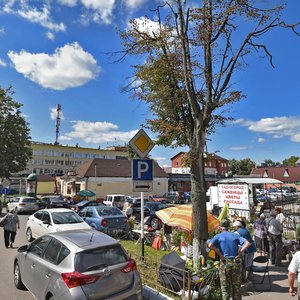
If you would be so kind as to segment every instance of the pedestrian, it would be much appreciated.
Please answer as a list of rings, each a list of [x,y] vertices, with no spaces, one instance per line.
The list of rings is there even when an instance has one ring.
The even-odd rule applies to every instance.
[[[242,279],[246,279],[248,276],[247,272],[249,272],[253,263],[253,261],[254,255],[256,251],[256,247],[254,241],[251,236],[250,232],[246,227],[244,222],[244,224],[240,221],[236,221],[233,224],[234,229],[235,227],[235,233],[239,234],[239,235],[247,240],[250,244],[250,246],[245,250],[244,259],[243,258],[244,263],[245,273],[243,273],[245,276],[246,277]]]
[[[132,217],[133,213],[133,204],[131,203],[130,202],[125,210],[125,214],[128,218],[128,219]]]
[[[165,242],[167,249],[171,249],[172,237],[172,227],[164,223],[163,222],[163,226],[162,226],[165,239]]]
[[[4,231],[4,235],[5,247],[8,248],[8,247],[12,248],[14,243],[17,230],[17,228],[20,229],[20,223],[18,215],[12,210],[12,211],[7,213],[1,220],[1,224],[3,224]]]
[[[275,209],[276,215],[276,219],[279,220],[279,221],[282,225],[285,221],[285,216],[284,216],[280,207],[276,207]]]
[[[230,231],[229,233],[230,221],[225,219],[220,222],[220,228],[222,232],[214,236],[209,243],[208,247],[216,252],[220,258],[220,263],[219,272],[222,295],[222,299],[225,300],[233,299],[234,300],[241,300],[241,284],[242,280],[241,271],[241,255],[245,252],[248,247],[250,247],[250,243],[244,238]]]
[[[269,198],[267,198],[264,202],[262,206],[261,205],[260,214],[263,213],[268,216],[269,216],[270,212],[274,209],[274,205],[273,204]]]
[[[264,255],[268,255],[269,253],[269,245],[267,237],[267,233],[266,220],[265,215],[262,213],[256,221],[255,221],[253,226],[254,230],[254,239],[255,245],[258,250],[259,253]]]
[[[289,265],[288,270],[288,276],[289,288],[289,292],[291,296],[295,296],[297,293],[297,288],[294,287],[294,282],[297,274],[298,296],[298,300],[300,300],[300,251],[297,251],[294,255]]]
[[[267,221],[268,239],[269,243],[270,253],[271,264],[272,264],[276,266],[282,266],[282,249],[283,245],[282,240],[282,236],[283,228],[279,220],[276,219],[276,214],[275,210],[271,210],[270,217]]]

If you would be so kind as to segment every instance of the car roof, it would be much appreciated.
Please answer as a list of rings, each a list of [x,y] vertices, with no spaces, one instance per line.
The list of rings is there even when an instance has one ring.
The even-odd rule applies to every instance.
[[[95,230],[91,229],[84,229],[80,230],[74,230],[62,231],[48,234],[49,236],[53,236],[59,240],[67,246],[71,247],[75,245],[78,248],[82,250],[90,249],[92,248],[103,247],[111,245],[118,245],[118,241],[111,237],[105,234]]]
[[[39,212],[43,211],[47,211],[51,213],[54,212],[74,212],[73,210],[65,208],[51,208],[47,209],[48,208],[40,210],[39,211]]]

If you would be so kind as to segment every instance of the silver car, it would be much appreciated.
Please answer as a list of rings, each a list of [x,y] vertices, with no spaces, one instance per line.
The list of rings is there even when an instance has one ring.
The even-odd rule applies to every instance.
[[[34,197],[30,197],[24,196],[26,197],[16,197],[10,200],[9,201],[7,205],[7,211],[13,211],[16,213],[27,212],[31,212],[31,213],[36,211],[39,210],[39,205],[37,201]]]
[[[66,300],[72,299],[79,300],[113,299],[118,300],[123,299],[138,300],[142,299],[141,292],[141,280],[134,260],[130,259],[120,244],[115,239],[95,230],[74,230],[72,231],[58,232],[45,235],[39,238],[30,244],[20,247],[14,261],[14,283],[17,289],[22,289],[26,288],[33,294],[36,299],[45,300],[61,299]]]

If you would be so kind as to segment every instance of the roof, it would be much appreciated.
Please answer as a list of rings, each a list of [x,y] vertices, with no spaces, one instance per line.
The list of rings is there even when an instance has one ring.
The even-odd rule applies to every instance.
[[[53,182],[55,181],[55,178],[49,175],[45,174],[41,174],[37,175],[37,181],[40,182],[50,182],[48,181]]]
[[[283,182],[293,182],[300,181],[300,166],[288,167],[290,166],[285,166],[281,167],[261,167],[253,169],[251,173],[253,175],[260,176],[264,178],[268,177],[270,178],[274,178]]]
[[[80,166],[76,168],[77,176],[82,177],[132,177],[131,172],[132,165],[132,160],[114,159],[94,159],[88,161]],[[168,176],[166,172],[160,167],[156,161],[153,161],[153,176],[158,177],[167,178]]]
[[[214,153],[204,153],[204,158],[207,159],[214,159],[219,160],[228,161],[228,160],[222,157],[217,155]],[[176,157],[187,154],[187,152],[182,152],[182,151],[180,152],[174,156],[170,158],[171,161],[175,159]]]
[[[258,178],[250,177],[241,177],[239,178],[231,178],[219,180],[218,179],[217,184],[222,184],[226,183],[231,184],[237,183],[238,184],[242,183],[253,184],[282,184],[283,182],[273,178],[264,178],[256,177]]]

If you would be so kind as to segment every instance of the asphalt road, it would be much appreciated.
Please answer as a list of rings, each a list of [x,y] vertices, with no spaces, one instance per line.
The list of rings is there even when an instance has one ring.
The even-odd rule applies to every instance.
[[[30,292],[26,291],[17,290],[14,285],[13,278],[13,264],[15,255],[17,252],[17,248],[22,245],[27,244],[25,233],[25,228],[28,215],[20,215],[20,228],[17,233],[15,243],[13,248],[5,248],[3,233],[3,228],[0,228],[1,235],[0,240],[0,273],[1,271],[0,280],[0,300],[30,300],[34,299]]]

